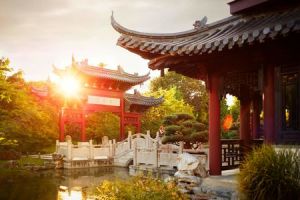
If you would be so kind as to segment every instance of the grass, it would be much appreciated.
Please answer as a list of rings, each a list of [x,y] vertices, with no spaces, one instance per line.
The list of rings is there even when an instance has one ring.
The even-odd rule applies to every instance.
[[[43,160],[39,158],[25,157],[21,157],[20,161],[19,159],[18,162],[19,166],[22,167],[26,166],[27,165],[43,166],[44,165],[44,161]]]
[[[283,148],[277,151],[271,146],[263,145],[262,147],[256,149],[252,152],[247,155],[244,161],[241,166],[240,174],[238,178],[239,182],[239,186],[240,192],[244,195],[243,198],[246,199],[254,199],[261,200],[259,199],[290,200],[299,199],[300,195],[300,161],[297,152],[293,152],[288,148]]]

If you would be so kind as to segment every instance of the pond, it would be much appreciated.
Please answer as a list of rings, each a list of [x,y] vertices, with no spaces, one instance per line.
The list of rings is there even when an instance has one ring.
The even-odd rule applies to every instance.
[[[130,177],[127,168],[105,167],[99,168],[91,168],[67,170],[51,170],[35,172],[29,172],[25,171],[21,172],[7,173],[4,177],[2,172],[2,179],[0,176],[0,200],[80,200],[93,199],[93,191],[95,190],[96,186],[104,180],[127,179]]]

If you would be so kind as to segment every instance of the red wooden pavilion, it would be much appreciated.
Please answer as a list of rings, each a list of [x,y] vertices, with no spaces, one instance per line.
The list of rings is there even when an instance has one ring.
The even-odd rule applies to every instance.
[[[54,67],[54,73],[63,79],[65,76],[74,76],[80,83],[80,93],[79,106],[75,107],[65,105],[61,108],[59,124],[60,133],[58,138],[61,142],[65,140],[65,123],[79,123],[81,127],[81,141],[86,141],[85,125],[85,119],[88,114],[98,111],[99,112],[112,112],[120,117],[120,139],[125,139],[125,134],[124,129],[126,125],[130,125],[135,126],[137,132],[141,132],[141,113],[145,111],[152,106],[160,105],[163,101],[163,97],[158,98],[142,96],[137,90],[134,90],[134,94],[126,93],[125,92],[134,86],[142,83],[150,78],[148,74],[141,76],[137,74],[128,74],[119,66],[117,70],[113,70],[102,67],[97,67],[89,65],[87,59],[81,62],[76,62],[73,57],[71,66],[61,69]],[[33,88],[32,91],[42,97],[48,96],[48,90]]]
[[[240,139],[244,145],[250,145],[252,139],[262,136],[266,143],[300,143],[300,108],[299,104],[300,94],[300,61],[299,57],[300,47],[300,10],[299,1],[287,0],[236,0],[229,3],[232,16],[210,24],[206,24],[206,17],[194,23],[194,28],[188,31],[169,34],[160,34],[144,33],[130,30],[118,24],[112,16],[112,27],[121,34],[117,44],[122,47],[149,60],[149,68],[156,70],[167,68],[187,76],[205,81],[209,94],[209,153],[210,175],[221,175],[221,169],[220,110],[220,98],[228,93],[238,97],[240,101]],[[263,110],[263,123],[260,124],[260,114]],[[249,117],[252,111],[252,119]]]

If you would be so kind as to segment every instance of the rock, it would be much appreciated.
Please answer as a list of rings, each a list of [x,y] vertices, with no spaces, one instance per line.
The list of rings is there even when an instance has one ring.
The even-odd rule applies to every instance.
[[[191,175],[203,177],[207,177],[208,173],[205,168],[203,163],[196,157],[192,155],[187,153],[182,153],[184,154],[179,155],[178,160],[179,158],[179,162],[177,166],[179,172],[180,171],[188,175]]]
[[[195,169],[196,169],[199,164],[199,160],[195,157],[187,153],[182,153],[184,154],[180,154],[178,158],[179,160],[179,164],[178,162],[177,169],[180,171],[191,171]]]
[[[201,182],[201,178],[199,177],[188,175],[180,172],[176,172],[174,176],[177,178],[178,182],[192,183],[196,184],[200,184]]]
[[[164,181],[166,183],[171,182],[175,182],[176,181],[174,177],[169,176],[165,178]]]

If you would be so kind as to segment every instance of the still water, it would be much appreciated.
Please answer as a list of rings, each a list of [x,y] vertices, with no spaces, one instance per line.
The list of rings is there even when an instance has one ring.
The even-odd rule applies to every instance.
[[[50,170],[48,171],[19,173],[10,175],[0,182],[0,200],[86,200],[93,199],[93,193],[97,185],[104,180],[112,180],[119,179],[123,180],[129,178],[128,168],[121,168],[103,167],[101,168],[78,169],[70,170]]]

